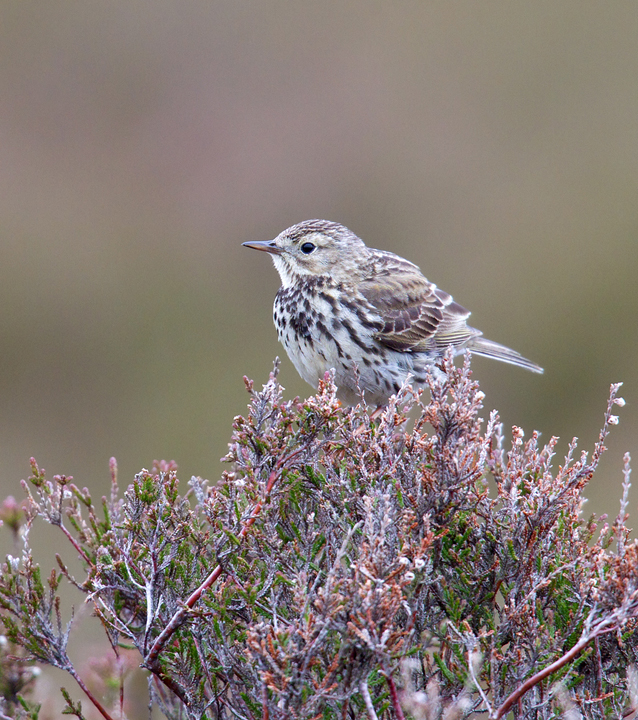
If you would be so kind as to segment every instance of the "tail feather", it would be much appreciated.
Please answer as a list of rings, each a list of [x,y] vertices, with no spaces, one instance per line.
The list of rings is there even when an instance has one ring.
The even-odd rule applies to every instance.
[[[471,339],[465,346],[471,353],[499,360],[503,362],[518,366],[539,374],[544,372],[543,368],[522,356],[517,352],[505,346],[489,340],[480,336]]]

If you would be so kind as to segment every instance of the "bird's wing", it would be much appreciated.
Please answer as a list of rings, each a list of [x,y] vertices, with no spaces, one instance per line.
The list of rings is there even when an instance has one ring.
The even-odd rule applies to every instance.
[[[383,329],[375,335],[380,342],[397,351],[408,352],[438,351],[450,345],[459,346],[481,333],[465,324],[470,312],[454,301],[449,294],[439,289],[425,278],[417,266],[393,254],[375,250],[372,271],[359,284],[358,289],[379,314],[384,324]]]

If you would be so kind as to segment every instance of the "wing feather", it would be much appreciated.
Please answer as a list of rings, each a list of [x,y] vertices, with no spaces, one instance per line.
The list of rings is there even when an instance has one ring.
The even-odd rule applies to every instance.
[[[359,285],[358,289],[380,315],[384,324],[383,329],[375,335],[377,339],[391,349],[403,352],[425,352],[444,348],[451,344],[457,346],[465,344],[468,340],[482,333],[467,326],[466,322],[471,313],[454,301],[449,294],[439,289],[425,278],[417,266],[391,253],[374,251],[371,273]]]

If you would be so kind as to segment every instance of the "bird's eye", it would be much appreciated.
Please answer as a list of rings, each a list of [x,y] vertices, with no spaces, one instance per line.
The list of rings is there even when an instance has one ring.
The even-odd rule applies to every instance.
[[[307,255],[311,254],[316,248],[316,247],[313,243],[309,242],[305,242],[300,246],[301,252]]]

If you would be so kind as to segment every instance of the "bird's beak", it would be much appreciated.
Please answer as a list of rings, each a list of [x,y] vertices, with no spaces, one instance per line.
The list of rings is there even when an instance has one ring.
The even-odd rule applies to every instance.
[[[274,239],[269,241],[260,241],[246,242],[242,243],[243,246],[258,250],[267,252],[273,254],[281,254],[284,252],[283,249],[276,245]]]

